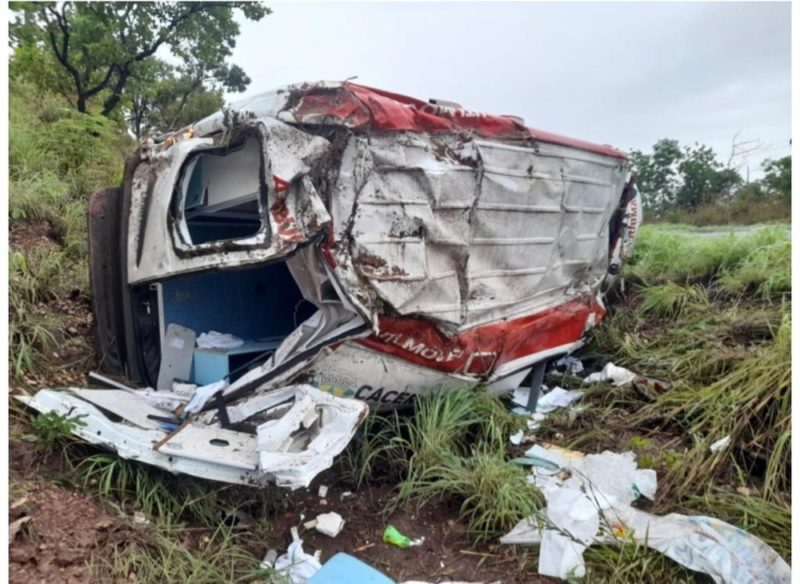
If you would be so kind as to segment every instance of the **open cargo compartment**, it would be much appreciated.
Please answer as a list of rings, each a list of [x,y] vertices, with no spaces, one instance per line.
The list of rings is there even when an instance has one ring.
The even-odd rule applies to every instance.
[[[94,293],[103,349],[116,369],[147,388],[43,390],[24,401],[37,410],[83,416],[80,437],[160,468],[228,482],[258,485],[270,480],[292,488],[307,485],[345,447],[370,408],[408,407],[416,395],[438,388],[483,384],[498,393],[514,390],[534,367],[577,349],[604,315],[603,292],[629,254],[641,217],[638,192],[629,176],[624,155],[616,150],[527,128],[519,118],[467,112],[345,82],[305,84],[258,96],[205,119],[157,144],[145,142],[128,164],[122,189],[109,189],[90,209],[90,235],[101,231],[106,238],[91,237]],[[198,347],[197,336],[212,331],[235,335],[241,345]]]

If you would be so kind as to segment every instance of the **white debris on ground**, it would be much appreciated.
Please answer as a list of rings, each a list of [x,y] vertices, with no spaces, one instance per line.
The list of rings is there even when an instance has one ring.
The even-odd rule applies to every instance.
[[[660,552],[687,568],[709,574],[718,584],[735,584],[756,583],[781,584],[790,582],[790,567],[780,556],[762,541],[727,523],[708,517],[673,514],[661,517],[633,508],[630,504],[641,495],[651,499],[656,495],[656,473],[648,469],[638,469],[632,451],[619,454],[608,451],[589,455],[556,447],[535,445],[518,462],[534,466],[529,481],[541,489],[546,501],[545,516],[524,519],[499,541],[505,544],[540,544],[539,574],[564,579],[586,575],[582,553],[589,545],[636,541]]]
[[[509,440],[511,444],[515,445],[519,445],[522,441],[524,436],[524,432],[520,429],[519,431],[509,437]]]
[[[557,368],[561,369],[562,367],[568,374],[576,375],[584,371],[584,367],[582,361],[572,356],[566,356],[557,360],[555,364]]]
[[[613,363],[609,362],[605,366],[600,372],[596,372],[589,375],[584,379],[583,383],[596,383],[610,381],[616,386],[621,386],[632,382],[637,378],[637,374],[625,368],[617,366]]]
[[[718,440],[711,444],[709,448],[710,452],[715,453],[725,449],[730,445],[731,439],[729,435],[726,436]]]
[[[540,396],[536,406],[536,412],[531,412],[523,407],[516,407],[512,411],[517,414],[529,417],[528,424],[528,431],[535,431],[548,414],[559,408],[569,407],[574,402],[582,397],[584,392],[580,390],[566,390],[560,387],[554,387],[552,390]],[[522,404],[527,405],[528,394],[531,388],[518,388],[515,392],[514,403],[520,403],[517,398],[519,391],[519,399],[523,400]]]
[[[335,512],[330,512],[328,513],[317,515],[315,529],[319,532],[332,538],[335,538],[340,533],[344,526],[345,522],[341,515]]]

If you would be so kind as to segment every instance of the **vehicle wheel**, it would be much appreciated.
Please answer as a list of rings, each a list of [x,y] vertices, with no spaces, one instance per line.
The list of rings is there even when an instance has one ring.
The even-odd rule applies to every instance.
[[[92,295],[92,301],[99,366],[101,370],[109,373],[122,374],[124,370],[124,325],[122,299],[121,256],[119,247],[120,215],[122,188],[112,187],[95,192],[90,199],[88,211],[89,251],[89,271]]]

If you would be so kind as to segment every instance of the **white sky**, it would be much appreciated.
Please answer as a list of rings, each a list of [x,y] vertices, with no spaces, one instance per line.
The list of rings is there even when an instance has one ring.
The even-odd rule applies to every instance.
[[[648,150],[657,139],[668,136],[688,145],[696,141],[713,147],[723,161],[728,161],[733,135],[740,131],[739,140],[759,140],[763,149],[740,161],[743,174],[749,164],[752,178],[763,158],[777,158],[789,154],[790,124],[790,3],[399,3],[267,2],[274,12],[259,23],[245,22],[231,61],[242,66],[253,80],[246,96],[298,81],[339,80],[358,75],[357,82],[425,99],[432,97],[455,101],[470,109],[523,116],[529,126],[628,149]]]

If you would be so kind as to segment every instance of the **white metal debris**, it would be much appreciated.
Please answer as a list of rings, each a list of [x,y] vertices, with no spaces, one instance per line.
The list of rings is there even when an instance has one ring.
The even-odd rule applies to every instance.
[[[291,488],[307,486],[318,473],[331,465],[334,457],[343,450],[368,411],[367,405],[361,401],[336,397],[310,386],[290,386],[269,394],[258,395],[243,400],[231,412],[237,416],[233,423],[271,415],[280,417],[260,423],[256,434],[224,428],[212,414],[204,418],[179,420],[172,411],[157,408],[135,393],[118,390],[41,390],[31,397],[27,396],[18,398],[40,412],[54,412],[81,420],[72,432],[88,442],[113,449],[123,458],[135,459],[166,470],[236,484],[257,485],[273,482]],[[108,413],[122,419],[116,422]],[[309,416],[310,412],[315,414],[312,422]]]

